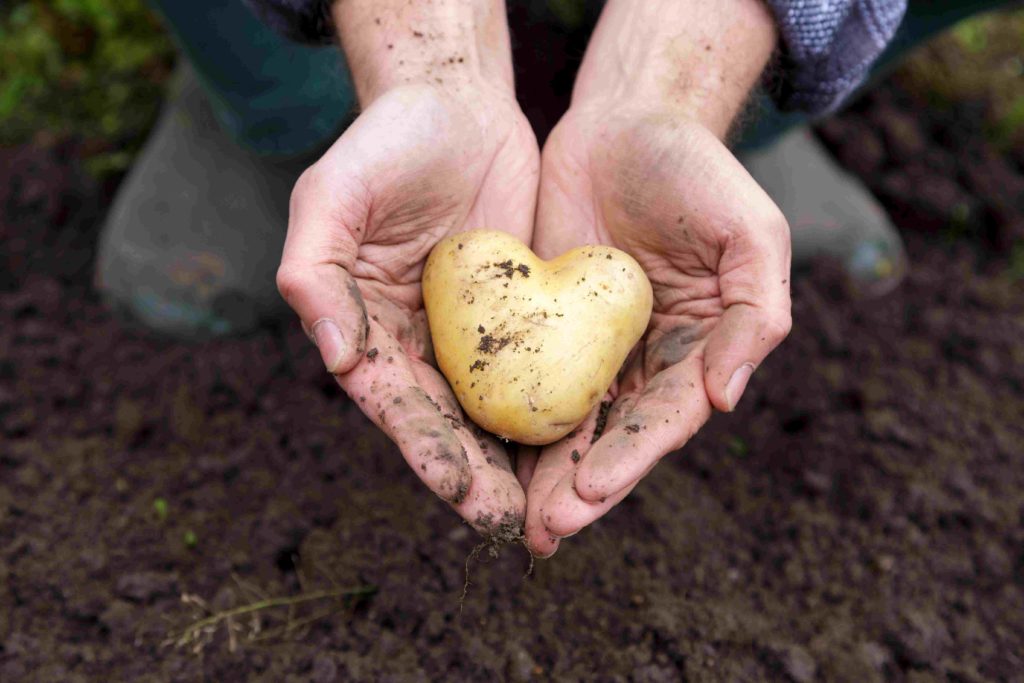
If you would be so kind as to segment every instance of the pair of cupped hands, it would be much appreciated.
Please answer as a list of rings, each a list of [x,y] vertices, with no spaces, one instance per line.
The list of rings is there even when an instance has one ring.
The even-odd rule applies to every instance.
[[[560,541],[601,517],[630,493],[664,455],[682,447],[716,410],[732,411],[752,373],[789,330],[789,232],[781,213],[715,134],[699,123],[638,103],[574,102],[540,152],[533,130],[511,94],[483,83],[453,91],[420,84],[395,88],[372,102],[317,163],[303,173],[292,194],[289,228],[277,285],[341,386],[372,421],[392,439],[421,480],[482,534],[523,531],[530,551],[544,558],[556,552]],[[512,449],[470,424],[434,362],[421,289],[423,266],[433,246],[448,235],[477,228],[506,230],[547,260],[580,245],[605,244],[630,253],[648,274],[655,297],[650,325],[605,398],[611,404],[602,436],[593,442],[598,410],[570,435],[547,447]],[[640,421],[649,428],[625,441],[623,429]]]

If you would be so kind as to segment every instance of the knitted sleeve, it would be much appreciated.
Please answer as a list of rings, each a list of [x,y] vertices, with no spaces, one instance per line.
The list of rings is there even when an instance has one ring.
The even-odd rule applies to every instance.
[[[891,40],[905,13],[907,0],[767,0],[776,18],[781,36],[783,78],[777,97],[781,108],[819,114],[833,110],[862,82],[870,67]]]

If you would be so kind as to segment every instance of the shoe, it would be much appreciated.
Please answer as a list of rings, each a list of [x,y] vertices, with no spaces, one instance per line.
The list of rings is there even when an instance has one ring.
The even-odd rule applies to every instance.
[[[116,197],[101,232],[97,256],[96,286],[106,301],[119,313],[159,333],[192,340],[248,332],[286,313],[286,306],[276,290],[275,277],[286,233],[290,192],[299,175],[314,158],[274,161],[241,149],[219,125],[191,70],[176,74],[172,97]]]
[[[868,298],[884,295],[896,287],[907,273],[907,259],[902,239],[884,210],[865,187],[853,176],[840,169],[808,127],[802,127],[787,133],[769,147],[739,154],[739,158],[748,171],[780,208],[788,221],[791,229],[794,269],[808,267],[817,257],[830,256],[841,261],[849,285],[856,295]]]

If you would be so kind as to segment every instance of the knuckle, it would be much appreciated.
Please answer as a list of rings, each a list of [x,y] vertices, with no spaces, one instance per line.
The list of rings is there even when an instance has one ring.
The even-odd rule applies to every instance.
[[[289,202],[289,207],[290,213],[294,214],[301,206],[310,193],[310,189],[316,182],[315,177],[316,171],[314,165],[304,170],[296,181],[292,189]]]
[[[298,273],[295,269],[282,265],[278,270],[276,274],[276,285],[279,292],[283,299],[291,305],[296,298],[300,296],[306,288],[306,279]]]
[[[768,320],[767,330],[769,339],[776,345],[785,339],[792,329],[792,316],[790,310],[779,310],[771,315]]]
[[[776,247],[776,253],[781,255],[787,265],[787,270],[791,255],[792,245],[792,238],[790,226],[788,221],[781,211],[776,208],[777,215],[772,220],[770,230],[775,239]]]

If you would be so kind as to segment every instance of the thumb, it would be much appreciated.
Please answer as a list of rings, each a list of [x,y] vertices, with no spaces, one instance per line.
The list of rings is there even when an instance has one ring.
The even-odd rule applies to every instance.
[[[304,330],[318,348],[326,369],[333,374],[344,374],[355,366],[364,353],[368,330],[366,309],[359,289],[351,275],[339,265],[319,264],[298,269],[283,263],[277,274],[277,285],[282,296],[299,316]]]
[[[713,406],[718,410],[729,412],[735,408],[742,395],[751,376],[764,359],[788,334],[790,327],[790,317],[788,311],[783,310],[771,311],[754,305],[744,304],[734,304],[728,308],[709,336],[704,354],[705,388]]]
[[[718,263],[719,284],[724,311],[708,337],[704,352],[704,376],[706,392],[714,408],[728,413],[735,409],[753,372],[789,333],[792,323],[789,285],[791,257],[789,229],[785,217],[764,192],[740,168],[741,178],[751,182],[739,184],[736,196],[745,197],[746,214],[725,233],[724,248]]]
[[[334,187],[329,188],[319,181],[315,165],[299,179],[292,194],[288,231],[281,263],[277,273],[277,286],[283,298],[300,318],[303,328],[318,348],[325,366],[333,374],[345,374],[357,364],[364,353],[368,331],[367,313],[361,292],[350,271],[355,262],[358,245],[349,224],[362,227],[347,210],[364,204],[355,197],[350,201],[337,201],[347,195]],[[327,208],[328,200],[334,207],[334,211]]]

